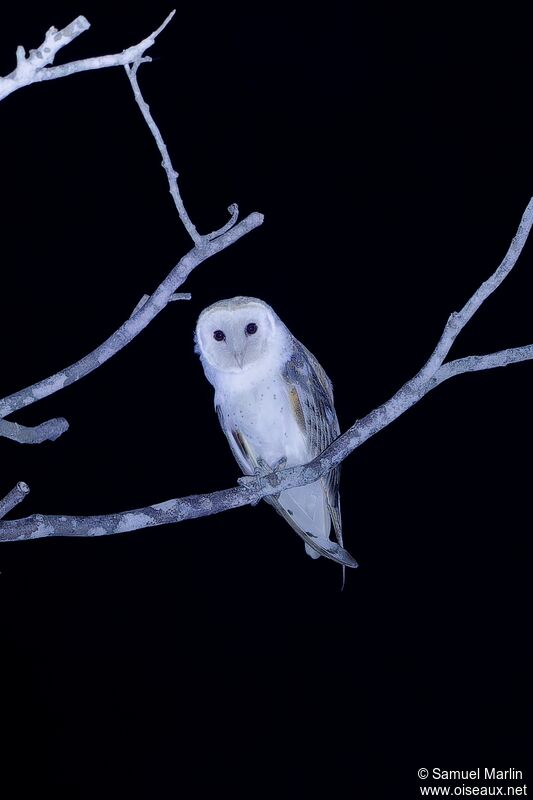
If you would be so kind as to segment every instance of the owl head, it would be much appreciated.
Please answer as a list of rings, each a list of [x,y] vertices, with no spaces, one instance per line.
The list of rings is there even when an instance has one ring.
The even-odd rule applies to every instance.
[[[270,306],[257,298],[247,297],[235,297],[215,303],[203,310],[198,320],[195,335],[196,350],[201,356],[203,362],[218,371],[228,373],[241,373],[249,370],[266,360],[270,360],[273,354],[279,350],[279,341],[284,338],[285,327]]]

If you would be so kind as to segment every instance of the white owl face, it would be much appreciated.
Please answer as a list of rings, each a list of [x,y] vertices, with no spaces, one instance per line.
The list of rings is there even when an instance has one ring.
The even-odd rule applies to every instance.
[[[229,373],[240,373],[257,364],[264,358],[275,335],[278,325],[281,324],[272,309],[265,303],[255,298],[237,297],[227,300],[222,300],[206,308],[201,314],[198,321],[195,336],[198,352],[209,365],[219,371]]]

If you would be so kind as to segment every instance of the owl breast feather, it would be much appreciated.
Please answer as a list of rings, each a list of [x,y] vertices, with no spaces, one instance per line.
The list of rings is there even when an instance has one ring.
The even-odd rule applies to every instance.
[[[226,389],[217,393],[216,401],[220,408],[228,429],[238,431],[248,443],[256,458],[263,459],[268,465],[273,465],[282,458],[287,458],[287,466],[305,463],[310,455],[307,441],[293,407],[287,385],[283,378],[269,375],[247,387],[245,374],[234,381],[230,390]],[[252,467],[248,472],[254,472]]]

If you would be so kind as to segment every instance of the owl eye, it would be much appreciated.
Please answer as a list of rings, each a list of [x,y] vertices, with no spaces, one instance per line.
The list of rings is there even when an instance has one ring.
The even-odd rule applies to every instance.
[[[258,329],[258,327],[256,323],[252,322],[247,325],[245,329],[245,333],[248,335],[252,335],[256,333]]]
[[[213,338],[218,342],[223,341],[226,339],[225,333],[221,330],[215,330],[213,334]]]

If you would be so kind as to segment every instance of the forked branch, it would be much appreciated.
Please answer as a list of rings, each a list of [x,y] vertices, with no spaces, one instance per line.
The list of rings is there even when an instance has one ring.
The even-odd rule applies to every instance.
[[[133,63],[141,59],[146,51],[154,44],[156,38],[171,20],[176,12],[172,11],[157,30],[139,43],[117,54],[84,59],[54,67],[50,66],[59,50],[90,28],[90,24],[84,16],[79,16],[71,23],[60,31],[53,27],[48,30],[40,47],[26,55],[24,47],[19,45],[16,50],[17,67],[8,75],[0,78],[0,101],[16,90],[33,83],[65,77],[79,72],[125,65]]]
[[[177,263],[151,296],[144,295],[127,320],[97,348],[73,364],[42,380],[7,397],[0,401],[0,435],[21,443],[37,444],[47,440],[54,440],[68,429],[68,422],[62,418],[49,420],[34,428],[25,427],[2,418],[58,391],[92,372],[123,348],[146,327],[169,302],[181,299],[189,299],[190,295],[177,292],[192,270],[205,260],[231,245],[263,222],[263,216],[255,211],[237,224],[238,208],[236,204],[229,206],[230,219],[223,227],[205,235],[199,234],[187,213],[181,197],[177,181],[178,175],[172,164],[165,142],[142,95],[137,79],[137,71],[140,63],[151,60],[143,55],[174,16],[173,11],[155,32],[138,44],[117,55],[84,60],[54,68],[46,66],[52,63],[56,52],[90,26],[85,17],[79,17],[62,31],[50,28],[41,48],[26,57],[22,47],[17,50],[17,69],[10,75],[0,79],[0,99],[16,89],[36,81],[59,77],[84,70],[110,66],[125,66],[135,99],[162,156],[162,164],[180,219],[193,241],[194,247]]]
[[[293,487],[311,483],[329,472],[358,447],[414,405],[426,394],[444,381],[459,374],[504,366],[533,359],[533,345],[505,350],[495,353],[458,359],[447,363],[443,362],[457,336],[484,301],[509,273],[517,261],[533,224],[533,198],[525,210],[517,233],[503,261],[491,278],[480,287],[460,312],[451,316],[433,353],[419,372],[407,382],[386,402],[355,423],[314,460],[304,465],[288,468],[271,475],[239,478],[239,486],[211,493],[171,500],[146,507],[116,514],[86,517],[80,516],[75,517],[34,515],[26,518],[0,523],[0,541],[32,539],[50,536],[100,536],[176,522],[217,513],[248,504],[254,504],[262,498]]]

